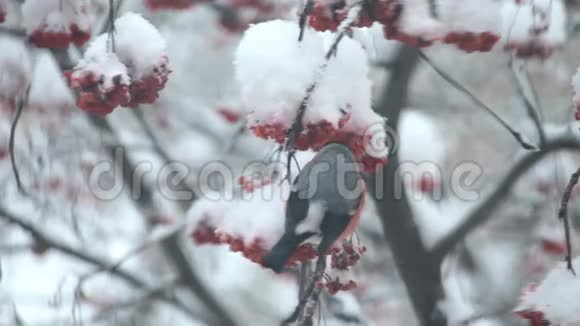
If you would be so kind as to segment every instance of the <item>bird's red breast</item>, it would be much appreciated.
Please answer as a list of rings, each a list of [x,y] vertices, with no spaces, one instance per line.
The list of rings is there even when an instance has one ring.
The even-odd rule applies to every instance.
[[[358,206],[355,213],[352,218],[344,232],[340,236],[335,243],[335,245],[342,243],[342,241],[348,238],[356,229],[359,223],[361,214],[364,207],[365,202],[366,184],[363,178],[360,179],[361,185],[361,193]]]

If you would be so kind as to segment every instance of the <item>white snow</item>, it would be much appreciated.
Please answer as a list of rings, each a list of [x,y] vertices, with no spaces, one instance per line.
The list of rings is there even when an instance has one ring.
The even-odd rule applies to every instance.
[[[423,39],[428,41],[440,39],[443,35],[445,31],[445,24],[434,18],[431,14],[428,0],[406,0],[400,17],[397,24],[398,30],[410,35],[420,37]]]
[[[277,20],[253,25],[244,35],[236,52],[236,78],[240,86],[243,104],[250,113],[248,122],[250,126],[262,124],[280,124],[284,127],[290,126],[309,88],[316,83],[308,102],[304,120],[306,124],[327,121],[336,127],[344,112],[353,114],[343,129],[363,134],[373,124],[383,124],[385,120],[371,110],[371,84],[369,78],[368,58],[360,43],[345,36],[339,44],[336,56],[331,56],[326,67],[325,54],[336,39],[336,34],[329,32],[319,33],[306,28],[303,41],[298,43],[299,28],[296,23]]]
[[[353,39],[358,40],[367,53],[368,58],[370,62],[388,63],[394,59],[396,55],[401,43],[397,41],[384,39],[384,35],[383,26],[379,23],[376,22],[370,27],[357,28],[353,29]]]
[[[484,32],[491,32],[498,35],[499,31],[497,18],[500,14],[500,5],[497,1],[487,0],[472,1],[456,0],[437,0],[437,12],[441,20],[445,22],[446,27],[449,32],[473,32],[477,33]]]
[[[294,23],[277,20],[251,26],[245,33],[237,49],[235,58],[236,78],[240,85],[243,104],[251,111],[249,124],[255,124],[263,121],[278,122],[289,126],[308,88],[315,80],[324,61],[324,48],[320,35],[309,29],[305,30],[302,42],[298,43],[299,27]]]
[[[129,85],[130,81],[126,66],[120,61],[116,54],[107,51],[107,38],[100,36],[93,41],[85,53],[84,57],[73,70],[72,78],[79,77],[87,71],[92,71],[103,78],[103,83],[98,86],[102,91],[109,90],[115,86],[113,79],[120,75],[120,85]]]
[[[29,33],[37,29],[41,29],[46,31],[59,32],[68,32],[71,25],[75,24],[82,30],[89,30],[91,21],[87,14],[88,4],[87,0],[64,1],[62,0],[26,0],[22,6],[23,23],[26,29]]]
[[[37,56],[31,86],[29,98],[29,102],[32,106],[41,107],[48,109],[70,107],[75,103],[72,95],[64,80],[52,55],[47,52],[42,52]]]
[[[155,68],[165,62],[167,54],[165,41],[157,29],[140,15],[129,12],[118,18],[115,22],[115,32],[113,38],[107,32],[99,36],[91,43],[85,54],[85,58],[93,58],[93,60],[103,60],[95,58],[113,52],[120,62],[125,66],[128,73],[134,80],[138,80],[152,73]],[[113,40],[114,42],[114,52],[113,49]]]
[[[528,309],[543,312],[547,320],[554,324],[561,325],[575,325],[580,322],[580,302],[577,297],[580,292],[580,278],[572,274],[567,268],[565,261],[557,265],[553,270],[548,273],[546,277],[535,290],[525,295],[520,305],[514,310],[519,311]],[[573,264],[576,271],[580,270],[580,256],[573,259]]]
[[[167,48],[165,40],[155,26],[145,19],[139,14],[129,12],[115,20],[115,50],[119,58],[128,68],[130,75],[137,80],[152,73],[153,69],[164,62],[163,58],[167,56]]]
[[[205,223],[215,228],[217,233],[241,237],[246,245],[258,238],[264,240],[265,246],[270,247],[281,237],[284,231],[286,202],[290,194],[291,187],[288,183],[275,180],[270,184],[258,187],[252,192],[242,192],[237,184],[226,180],[226,185],[221,192],[214,191],[201,187],[199,197],[188,212],[189,229],[194,231],[200,223]],[[314,157],[314,153],[309,151],[297,151],[296,157],[298,163],[302,168]],[[249,168],[252,164],[247,164],[243,175],[250,178],[254,171]],[[312,212],[313,216],[319,215],[323,207],[316,204]],[[294,164],[291,169],[292,176],[296,177],[298,170]],[[264,166],[264,162],[252,162],[259,168]],[[284,166],[279,178],[284,178],[286,171]],[[272,166],[268,165],[267,168],[281,168],[276,165]],[[226,173],[225,178],[236,178]],[[263,169],[257,172],[268,174]],[[316,225],[316,217],[311,220]],[[311,223],[304,227],[310,227]]]
[[[188,214],[191,222],[190,227],[193,231],[202,221],[214,227],[217,234],[225,234],[240,237],[246,245],[257,239],[263,239],[266,246],[271,247],[281,237],[284,230],[285,201],[289,194],[289,187],[286,183],[280,184],[276,183],[271,185],[266,185],[245,196],[228,200],[224,196],[220,201],[215,200],[217,194],[207,194],[195,202]]]
[[[19,92],[23,92],[30,81],[31,63],[29,53],[22,40],[7,36],[0,36],[0,47],[1,51],[0,60],[0,97],[10,97],[17,96]]]

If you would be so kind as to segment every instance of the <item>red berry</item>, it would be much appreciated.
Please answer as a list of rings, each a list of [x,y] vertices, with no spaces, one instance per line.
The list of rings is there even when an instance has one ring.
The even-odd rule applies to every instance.
[[[154,10],[168,10],[166,9],[182,10],[190,8],[196,1],[194,0],[146,0],[146,4],[149,9]]]

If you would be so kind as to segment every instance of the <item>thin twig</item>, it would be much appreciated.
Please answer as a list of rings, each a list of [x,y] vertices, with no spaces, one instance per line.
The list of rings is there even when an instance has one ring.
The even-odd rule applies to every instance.
[[[299,288],[298,297],[299,299],[303,297],[306,289],[307,281],[310,277],[311,271],[311,265],[309,261],[308,262],[304,262],[300,265],[299,282]]]
[[[29,196],[28,192],[24,188],[21,180],[19,171],[17,167],[15,155],[15,142],[16,132],[17,126],[22,114],[24,108],[27,103],[30,90],[30,86],[28,86],[24,94],[17,102],[17,109],[16,114],[10,129],[9,148],[12,169],[18,189],[22,195]]]
[[[307,0],[305,4],[302,12],[299,19],[299,23],[300,31],[298,39],[299,43],[303,40],[304,32],[306,25],[307,20],[314,6],[314,0]]]
[[[287,173],[286,178],[291,183],[291,171],[290,169],[291,161],[294,157],[295,153],[294,145],[297,138],[303,130],[303,120],[309,100],[316,88],[320,79],[326,71],[329,62],[333,55],[336,55],[339,43],[342,40],[350,26],[355,23],[361,9],[362,1],[357,1],[350,9],[346,17],[339,26],[334,40],[325,55],[325,62],[320,68],[314,82],[307,88],[306,93],[299,106],[296,117],[288,131],[286,141],[284,145],[284,150],[288,151]]]
[[[506,199],[509,192],[513,185],[534,165],[542,158],[551,153],[560,150],[569,150],[580,151],[580,141],[574,138],[564,137],[547,141],[543,149],[539,151],[531,152],[524,156],[513,166],[495,189],[475,207],[469,216],[465,219],[452,231],[431,250],[440,261],[460,242],[477,227],[489,220],[492,216],[492,212]]]
[[[421,51],[419,51],[420,57],[427,63],[428,63],[435,72],[446,81],[455,88],[463,93],[475,103],[479,107],[483,109],[486,112],[511,134],[522,147],[527,150],[536,150],[537,148],[535,145],[531,144],[525,140],[521,133],[515,130],[505,121],[496,113],[469,90],[464,86],[459,83],[441,69],[428,57]]]
[[[521,78],[519,72],[526,69],[523,64],[517,65],[515,59],[512,58],[509,63],[510,69],[514,78],[516,86],[517,92],[525,106],[527,114],[533,122],[535,127],[538,134],[540,144],[539,147],[542,148],[546,141],[546,137],[545,132],[542,126],[539,115],[537,106],[537,101],[530,99],[526,93],[524,86],[524,82]],[[524,71],[526,78],[527,80],[527,72]],[[533,91],[532,94],[533,97]]]
[[[303,326],[312,325],[312,320],[322,288],[316,285],[323,279],[326,263],[326,257],[321,255],[318,259],[315,271],[312,277],[292,314],[287,319],[282,322],[282,325],[289,325],[297,321],[299,326]]]
[[[118,303],[114,305],[109,306],[102,310],[95,316],[91,318],[91,322],[97,322],[105,318],[110,317],[112,313],[131,308],[139,305],[152,299],[161,294],[174,290],[177,284],[176,280],[172,280],[149,290],[142,295],[135,299],[125,302]]]
[[[568,205],[571,198],[572,192],[574,188],[578,182],[580,178],[580,166],[571,176],[569,181],[563,194],[560,207],[558,211],[558,217],[563,223],[565,233],[566,245],[567,252],[566,255],[567,268],[575,275],[575,271],[572,262],[572,255],[571,240],[569,220],[568,213]]]
[[[116,53],[115,35],[116,31],[115,28],[115,24],[116,8],[114,4],[114,0],[109,0],[108,26],[107,27],[109,35],[109,39],[111,48],[110,49],[112,53]]]
[[[236,323],[229,313],[215,297],[202,281],[195,271],[190,262],[187,254],[180,245],[180,238],[177,234],[162,241],[161,246],[165,255],[172,263],[184,285],[189,289],[191,293],[199,298],[212,314],[210,324],[216,323],[225,326],[235,326]],[[128,187],[132,190],[134,185],[133,174],[135,170],[135,165],[131,160],[126,150],[118,150],[122,146],[115,131],[105,118],[93,115],[86,115],[93,125],[103,132],[110,138],[115,140],[118,146],[108,146],[109,155],[114,158],[120,153],[121,157],[114,161],[120,166],[122,173],[123,180]],[[152,189],[144,182],[143,178],[139,178],[138,185],[141,192],[137,198],[131,196],[135,206],[147,221],[151,223],[151,216],[157,217],[162,215],[155,203],[154,196]]]
[[[154,246],[166,240],[182,230],[187,224],[187,221],[183,221],[183,222],[171,227],[171,229],[159,235],[148,240],[136,247],[132,249],[124,255],[114,263],[107,267],[101,266],[94,270],[84,275],[79,278],[79,288],[85,282],[89,279],[102,272],[109,272],[109,273],[118,269],[127,261],[133,257]]]
[[[64,254],[99,268],[106,268],[111,264],[102,259],[77,249],[37,229],[32,223],[28,222],[23,218],[17,216],[11,213],[1,205],[0,208],[0,219],[3,219],[12,224],[18,225],[23,230],[31,235],[34,239],[39,240],[47,246]],[[118,268],[109,272],[135,287],[147,290],[148,286],[142,281],[136,277],[122,269]],[[195,320],[197,320],[192,311],[183,304],[175,299],[163,294],[156,296],[156,297],[174,306]]]
[[[298,312],[299,319],[297,325],[302,326],[313,326],[313,319],[322,289],[323,288],[317,284],[322,280],[326,266],[326,256],[322,255],[318,258],[318,260],[315,271],[309,286],[306,290],[303,298],[301,301],[302,304]]]
[[[146,135],[149,140],[153,145],[153,149],[157,155],[159,155],[163,161],[164,166],[168,166],[171,162],[175,162],[171,158],[169,154],[161,145],[153,130],[145,118],[143,112],[140,108],[135,108],[137,109],[132,110],[134,114]],[[194,189],[187,184],[184,179],[180,179],[177,184],[178,191],[182,192],[186,192],[190,196],[189,200],[179,200],[178,202],[180,207],[184,213],[190,208],[190,204],[195,200],[195,194]]]

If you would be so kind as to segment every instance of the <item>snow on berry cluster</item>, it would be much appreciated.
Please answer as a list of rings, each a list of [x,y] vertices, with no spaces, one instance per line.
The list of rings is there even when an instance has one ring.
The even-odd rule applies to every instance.
[[[444,22],[446,31],[442,41],[448,44],[454,44],[462,50],[469,53],[477,51],[485,52],[490,51],[500,38],[500,29],[497,18],[501,9],[499,3],[494,1],[483,1],[471,2],[460,0],[439,0],[438,5],[436,9],[440,20]]]
[[[104,53],[99,55],[91,56],[86,55],[82,62],[71,72],[67,76],[70,86],[77,96],[77,106],[87,112],[101,115],[110,114],[117,106],[124,106],[128,104],[130,100],[129,88],[130,80],[128,75],[126,66],[122,64],[114,53]]]
[[[267,21],[284,15],[292,8],[293,8],[296,2],[292,0],[217,0],[216,3],[229,11],[236,14],[235,15],[221,14],[219,21],[220,25],[227,31],[234,33],[244,32],[251,24]]]
[[[311,27],[319,31],[325,31],[327,30],[336,31],[341,21],[345,19],[348,13],[348,7],[347,2],[341,1],[315,0],[308,22]],[[351,26],[356,27],[370,27],[376,21],[385,25],[389,25],[398,18],[402,7],[399,1],[385,0],[378,0],[376,1],[366,1],[362,3],[362,7],[357,21]]]
[[[27,0],[22,6],[22,14],[24,25],[27,31],[30,41],[37,47],[42,48],[66,48],[72,43],[80,46],[90,40],[91,18],[89,14],[89,4],[87,0],[64,1],[62,0]]]
[[[580,301],[577,299],[580,292],[580,279],[567,269],[566,263],[561,262],[553,270],[549,272],[543,281],[539,284],[533,284],[523,291],[520,305],[514,310],[519,316],[529,320],[531,325],[575,325],[580,323]],[[577,257],[572,261],[577,271],[580,266],[580,258]]]
[[[0,60],[0,100],[4,100],[13,101],[14,97],[22,95],[27,86],[30,82],[32,68],[31,63],[30,55],[23,42],[19,39],[7,36],[0,36],[0,47],[1,51]]]
[[[518,57],[527,58],[535,57],[543,59],[548,57],[557,49],[561,48],[566,40],[566,11],[565,6],[562,0],[520,0],[518,1],[504,1],[502,9],[502,36],[505,50],[512,52]]]
[[[151,10],[171,10],[169,9],[178,10],[182,10],[187,9],[193,6],[193,4],[199,1],[195,0],[145,0],[146,6]]]
[[[383,25],[385,38],[400,41],[419,48],[431,46],[437,41],[455,45],[466,52],[483,51],[490,51],[499,39],[499,30],[497,26],[497,18],[501,9],[496,2],[489,0],[473,2],[467,2],[460,0],[437,0],[433,2],[426,0],[376,0],[363,2],[358,21],[352,26],[357,27],[368,27],[377,22]],[[330,30],[334,31],[340,22],[345,18],[350,2],[337,0],[315,0],[314,7],[309,18],[309,25],[319,31]]]
[[[188,214],[190,221],[190,236],[196,244],[228,245],[231,251],[240,253],[249,260],[261,265],[265,255],[282,236],[284,231],[286,198],[288,198],[290,189],[287,183],[272,182],[269,178],[252,178],[244,176],[237,179],[243,191],[239,197],[231,198],[215,198],[211,195],[196,202]],[[367,249],[362,246],[355,246],[349,241],[344,241],[341,245],[331,248],[327,254],[330,258],[330,269],[339,272],[347,271],[357,263],[362,255]],[[299,246],[287,263],[285,267],[292,267],[301,262],[310,261],[318,257],[317,246],[317,239],[311,239]]]
[[[252,181],[248,178],[240,178],[239,182],[243,184],[244,191],[241,197],[231,198],[214,198],[211,194],[197,201],[191,209],[188,215],[190,219],[190,235],[196,244],[224,244],[229,245],[231,251],[238,252],[251,261],[261,264],[263,257],[276,242],[281,238],[284,231],[285,201],[289,195],[290,187],[285,183],[272,183]],[[286,265],[293,266],[298,262],[312,260],[318,255],[314,244],[306,242],[299,247]]]
[[[572,79],[573,96],[573,100],[575,107],[575,119],[576,121],[580,121],[580,66]]]
[[[385,140],[384,119],[374,112],[371,108],[370,82],[367,75],[369,71],[366,55],[360,44],[347,37],[339,43],[336,54],[327,61],[324,56],[336,37],[332,32],[317,32],[309,29],[305,30],[302,41],[298,42],[299,28],[295,23],[277,20],[254,25],[247,30],[238,47],[235,60],[236,76],[241,88],[242,102],[248,112],[248,126],[257,137],[271,139],[281,144],[286,142],[288,133],[303,103],[305,111],[302,121],[302,131],[297,135],[294,148],[300,150],[318,150],[330,141],[341,141],[349,145],[366,171],[373,171],[386,162],[386,150],[381,148],[377,139]],[[308,93],[308,100],[303,102]]]
[[[115,20],[115,34],[106,33],[99,36],[92,42],[79,63],[68,76],[70,86],[77,94],[77,105],[82,109],[92,113],[101,114],[111,113],[117,106],[132,107],[146,103],[150,104],[155,102],[167,82],[170,71],[168,65],[168,58],[165,41],[159,32],[153,25],[137,14],[128,13]]]

